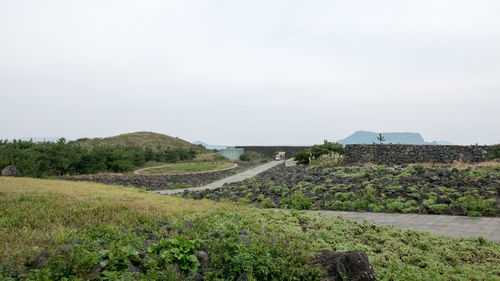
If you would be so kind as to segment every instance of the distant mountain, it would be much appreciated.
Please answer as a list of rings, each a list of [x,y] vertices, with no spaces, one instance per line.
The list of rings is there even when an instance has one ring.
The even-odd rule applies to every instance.
[[[200,149],[200,147],[186,141],[177,137],[173,137],[163,134],[148,132],[136,132],[132,133],[128,133],[110,137],[102,138],[81,138],[74,141],[83,145],[84,146],[107,145],[116,146],[135,146],[145,148],[149,147],[154,150],[173,149],[181,148],[186,149],[194,148],[195,149]]]
[[[192,142],[192,144],[197,145],[201,145],[208,149],[212,149],[219,150],[227,148],[229,146],[221,145],[210,145],[205,143],[201,141],[194,141],[196,142]]]
[[[413,144],[422,145],[431,144],[448,145],[452,143],[443,141],[436,141],[428,142],[424,141],[423,137],[419,133],[399,132],[392,132],[390,133],[382,133],[382,135],[386,140],[382,143],[389,144]],[[379,136],[379,133],[372,132],[368,131],[356,131],[355,133],[344,139],[339,140],[338,142],[344,145],[349,144],[367,144],[378,143],[377,137]]]

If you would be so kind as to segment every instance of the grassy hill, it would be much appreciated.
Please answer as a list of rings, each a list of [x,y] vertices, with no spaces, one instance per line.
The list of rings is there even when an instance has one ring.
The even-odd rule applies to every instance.
[[[379,280],[500,280],[500,246],[484,239],[455,239],[420,232],[399,230],[391,227],[357,223],[339,218],[320,216],[297,211],[285,212],[207,201],[197,201],[153,194],[137,189],[82,182],[0,177],[0,276],[0,280],[28,279],[33,280],[136,280],[186,280],[188,271],[176,270],[173,264],[189,267],[203,274],[204,280],[235,280],[244,276],[249,280],[319,280],[323,272],[312,262],[321,248],[340,252],[358,250],[366,252]],[[200,248],[209,254],[209,260],[193,259],[190,253]],[[187,252],[181,256],[176,249]],[[208,261],[199,265],[199,261]]]
[[[189,142],[176,137],[172,137],[167,135],[151,132],[136,132],[132,133],[128,133],[110,137],[102,138],[84,138],[74,141],[83,145],[84,146],[107,145],[116,146],[135,146],[143,148],[151,147],[153,150],[176,149],[182,148],[187,149],[193,148],[198,149],[204,149],[199,146],[194,145]]]

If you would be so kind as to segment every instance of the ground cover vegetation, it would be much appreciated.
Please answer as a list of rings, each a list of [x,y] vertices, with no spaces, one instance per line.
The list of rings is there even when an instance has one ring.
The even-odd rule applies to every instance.
[[[15,165],[19,170],[21,176],[42,177],[57,176],[67,174],[75,175],[82,174],[91,174],[101,172],[124,172],[132,170],[142,166],[149,161],[172,163],[185,160],[193,159],[199,152],[195,149],[168,149],[155,151],[151,148],[145,148],[130,146],[108,146],[102,145],[91,147],[85,147],[77,143],[67,142],[63,137],[57,142],[52,142],[36,143],[29,141],[16,140],[10,141],[4,140],[0,140],[0,170],[9,165]]]
[[[228,199],[234,201],[245,201],[269,208],[319,209],[328,210],[436,214],[479,216],[500,216],[500,165],[492,166],[462,167],[449,167],[422,165],[410,166],[340,166],[332,168],[309,168],[301,166],[291,167],[276,167],[255,177],[241,182],[229,184],[220,189],[194,192],[186,192],[182,196],[197,199],[205,198],[215,200]]]
[[[22,178],[10,178],[0,177],[0,279],[5,280],[306,280],[319,280],[325,272],[314,264],[315,257],[322,249],[341,252],[357,250],[367,254],[379,280],[500,280],[500,246],[484,239],[457,239],[366,223],[362,224],[343,219],[310,214],[300,211],[283,212],[209,201],[196,201],[152,194],[137,189],[88,183]]]

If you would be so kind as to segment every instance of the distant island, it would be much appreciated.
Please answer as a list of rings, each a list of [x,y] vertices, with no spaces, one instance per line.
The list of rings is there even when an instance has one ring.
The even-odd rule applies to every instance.
[[[438,141],[426,142],[420,134],[421,133],[401,132],[392,132],[388,133],[381,133],[384,138],[385,139],[383,143],[388,144],[405,144],[428,145],[451,145],[451,142],[443,141]],[[351,135],[346,138],[336,141],[344,145],[349,144],[367,144],[378,143],[377,137],[379,136],[379,133],[367,131],[357,131]]]

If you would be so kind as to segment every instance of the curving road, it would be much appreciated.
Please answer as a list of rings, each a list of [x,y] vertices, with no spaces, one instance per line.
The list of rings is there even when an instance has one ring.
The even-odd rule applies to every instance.
[[[204,186],[180,189],[166,190],[155,190],[150,192],[161,194],[166,194],[171,195],[181,193],[185,191],[185,190],[190,191],[195,191],[216,189],[222,187],[226,183],[230,183],[242,181],[245,179],[253,177],[260,173],[265,171],[280,164],[283,164],[283,161],[272,161],[248,170],[247,170],[235,175],[219,180]]]

